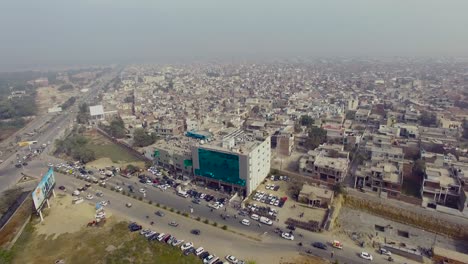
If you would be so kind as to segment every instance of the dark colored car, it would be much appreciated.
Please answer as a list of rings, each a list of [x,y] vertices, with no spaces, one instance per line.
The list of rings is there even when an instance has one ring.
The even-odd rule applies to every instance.
[[[199,199],[194,199],[193,198],[192,203],[199,204],[201,203],[201,200]]]
[[[63,190],[65,190],[65,187],[63,186],[59,186],[59,190],[65,191]]]
[[[18,164],[15,164],[16,169],[17,168],[21,168],[22,165],[20,163],[16,163]]]
[[[314,242],[312,245],[313,247],[325,250],[327,250],[327,245],[323,244],[325,243],[318,242]]]
[[[195,250],[192,246],[191,248],[187,249],[182,253],[186,256],[187,256],[195,252]]]
[[[291,225],[289,225],[288,224],[287,229],[294,231],[296,229],[295,226]]]
[[[205,251],[199,255],[200,260],[201,259],[204,259],[211,254],[207,251]]]
[[[200,235],[201,233],[201,231],[197,229],[193,229],[192,228],[191,233],[195,235]]]
[[[157,211],[154,213],[158,216],[163,217],[165,214],[161,211]]]
[[[130,223],[128,227],[131,232],[133,232],[138,231],[142,229],[142,226],[135,223]]]

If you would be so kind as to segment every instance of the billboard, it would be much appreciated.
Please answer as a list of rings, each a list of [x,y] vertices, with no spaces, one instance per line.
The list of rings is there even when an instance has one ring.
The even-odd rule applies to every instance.
[[[36,210],[40,209],[43,203],[50,193],[55,184],[55,180],[54,173],[52,168],[49,168],[49,171],[45,174],[36,188],[32,193],[32,196],[34,204]]]

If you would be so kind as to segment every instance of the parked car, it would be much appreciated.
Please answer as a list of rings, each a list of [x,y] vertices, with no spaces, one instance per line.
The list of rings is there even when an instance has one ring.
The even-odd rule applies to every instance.
[[[372,261],[373,260],[373,256],[370,254],[366,252],[361,252],[360,257],[364,259]]]
[[[191,248],[189,248],[183,251],[183,254],[186,256],[191,255],[189,254],[194,253],[194,250],[192,246]]]
[[[226,260],[233,264],[237,264],[238,263],[238,259],[236,257],[231,255],[227,255],[225,258]]]
[[[66,190],[65,186],[59,186],[59,190],[65,191]]]
[[[210,255],[211,254],[207,251],[205,251],[200,254],[199,255],[200,260],[201,259],[205,259],[206,257]]]
[[[218,258],[214,255],[211,255],[207,256],[204,260],[203,258],[203,263],[206,264],[211,264],[218,260]]]
[[[312,245],[313,247],[325,250],[327,250],[327,245],[321,242],[314,242]]]
[[[204,248],[202,247],[200,247],[195,250],[195,255],[198,256],[202,254],[204,252]]]
[[[195,235],[200,235],[201,231],[198,229],[193,229],[192,228],[191,233]]]
[[[193,247],[193,243],[191,242],[188,242],[184,243],[181,247],[182,250],[186,250]]]
[[[132,204],[131,203],[127,203],[125,204],[127,208],[133,207],[132,206]]]
[[[175,227],[176,227],[180,224],[176,223],[178,222],[173,221],[169,222],[169,225]]]
[[[86,199],[91,200],[94,198],[92,194],[87,194]]]
[[[247,219],[243,219],[241,222],[243,225],[250,226],[250,221]]]
[[[135,223],[130,223],[128,227],[131,232],[133,232],[138,231],[142,229],[142,226]]]

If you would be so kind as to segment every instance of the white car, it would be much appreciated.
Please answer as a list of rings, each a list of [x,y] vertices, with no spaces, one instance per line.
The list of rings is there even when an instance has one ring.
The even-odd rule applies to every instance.
[[[379,249],[380,254],[388,256],[391,256],[392,254],[391,252],[384,248],[380,248],[380,251]]]
[[[138,192],[142,193],[146,193],[146,190],[142,188],[138,190],[140,191]]]
[[[80,191],[76,190],[74,192],[73,190],[72,196],[79,196],[80,195]]]
[[[120,192],[124,189],[122,187],[117,185],[115,188],[116,191]]]
[[[282,238],[289,240],[294,240],[294,237],[291,233],[283,232],[281,235]]]
[[[241,222],[242,224],[246,226],[250,226],[251,223],[250,222],[248,219],[243,219]]]
[[[195,255],[198,256],[200,255],[205,251],[203,247],[200,247],[195,250]]]
[[[177,246],[181,245],[184,241],[185,240],[181,240],[177,239],[178,240],[173,241],[172,246]]]
[[[89,194],[87,194],[86,199],[91,200],[94,198],[93,195]]]
[[[226,260],[233,264],[237,264],[238,263],[238,259],[236,257],[231,255],[227,255],[225,258]]]
[[[215,262],[218,258],[214,255],[211,255],[207,256],[204,260],[203,258],[203,263],[206,264],[210,264]]]
[[[366,252],[361,252],[360,257],[364,259],[372,261],[373,260],[373,256],[370,254]]]
[[[259,220],[259,216],[255,214],[253,214],[249,217],[251,217],[251,219],[259,221],[257,220]]]
[[[188,243],[184,243],[181,247],[182,252],[183,251],[193,247],[193,243],[191,242],[186,242]]]

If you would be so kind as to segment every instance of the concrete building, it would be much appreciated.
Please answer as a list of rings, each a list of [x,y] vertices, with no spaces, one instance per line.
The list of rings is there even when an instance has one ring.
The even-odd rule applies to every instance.
[[[271,137],[271,148],[276,149],[277,153],[282,154],[280,155],[290,156],[294,148],[294,134],[286,129],[282,129],[275,132]]]
[[[315,150],[309,151],[307,155],[303,157],[299,160],[299,173],[305,176],[309,176],[314,179],[319,180],[333,186],[337,182],[342,182],[348,173],[349,163],[349,153],[343,150],[343,145],[322,145]]]
[[[169,136],[176,136],[182,134],[182,133],[184,130],[184,125],[182,124],[172,123],[168,123],[166,124],[159,124],[154,127],[154,131],[156,134],[157,135],[162,137]]]
[[[94,105],[96,106],[91,106],[89,107],[91,119],[96,120],[100,120],[98,121],[104,120],[104,109],[102,105]]]
[[[220,140],[213,141],[208,144],[204,144],[200,143],[192,147],[193,168],[195,177],[200,180],[204,181],[208,184],[214,186],[233,192],[237,192],[242,196],[248,196],[264,179],[268,174],[270,170],[271,150],[270,136],[260,137],[247,134],[240,130],[233,130]]]
[[[175,140],[171,140],[169,141],[158,141],[155,147],[153,156],[154,158],[154,163],[169,170],[179,175],[192,176],[192,160],[191,151],[189,145],[184,142],[182,142]]]
[[[355,188],[363,188],[374,192],[378,192],[381,197],[399,198],[402,188],[404,178],[403,171],[403,163],[394,161],[378,161],[374,162],[370,161],[365,165],[359,167],[355,174]]]
[[[424,177],[421,191],[421,195],[425,198],[427,206],[436,206],[436,204],[449,205],[447,206],[457,207],[460,195],[462,188],[460,183],[458,179],[450,176],[450,173],[448,169],[443,167],[433,167],[428,164],[426,166],[425,177]]]
[[[333,191],[326,189],[306,184],[304,184],[301,191],[300,192],[298,198],[299,202],[306,204],[309,206],[314,207],[328,207],[333,201],[334,194]]]

